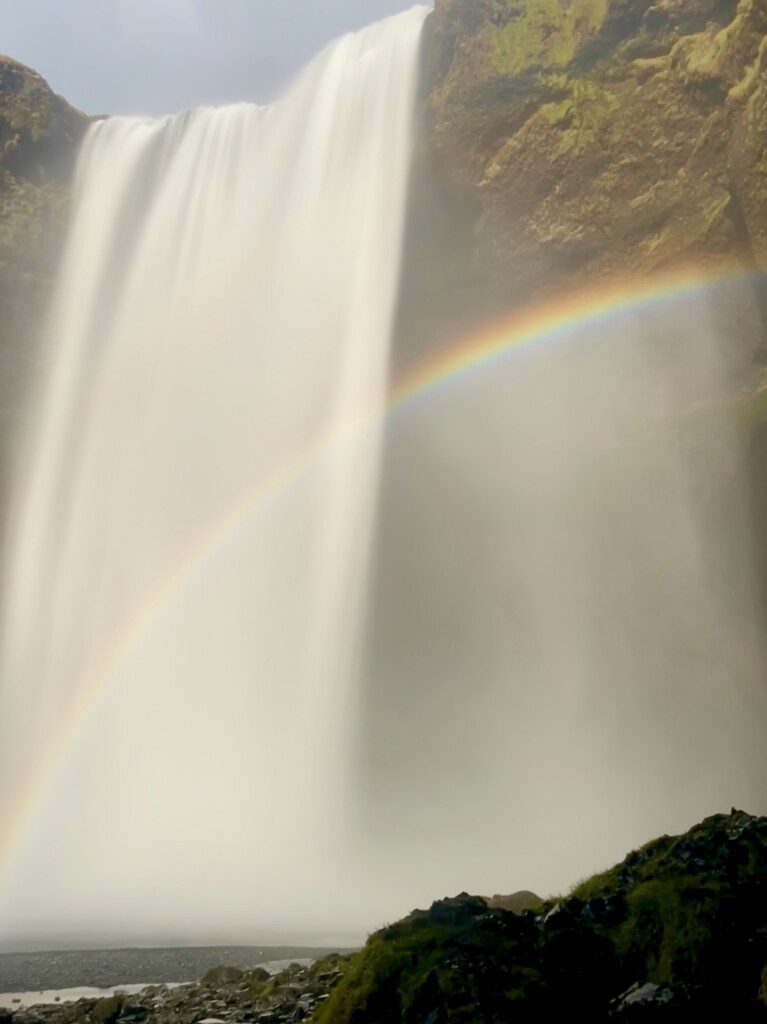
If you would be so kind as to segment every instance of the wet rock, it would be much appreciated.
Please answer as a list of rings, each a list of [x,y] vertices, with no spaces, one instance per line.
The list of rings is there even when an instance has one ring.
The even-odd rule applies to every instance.
[[[555,903],[544,915],[542,919],[542,923],[544,926],[550,924],[556,917],[562,913],[563,907],[563,903]]]
[[[148,1007],[140,1005],[131,1005],[129,1006],[123,1005],[118,1018],[117,1017],[118,1024],[141,1024],[149,1015],[149,1011]]]
[[[201,984],[210,987],[219,987],[233,985],[242,981],[246,973],[238,968],[225,965],[222,965],[211,969],[204,974],[201,980]]]
[[[622,1012],[631,1007],[640,1006],[644,1007],[653,1006],[663,1006],[672,1001],[672,995],[670,991],[652,983],[641,983],[637,982],[618,998],[615,1005],[618,1011]]]
[[[271,977],[270,973],[263,968],[257,967],[246,972],[244,976],[245,980],[249,985],[266,983]]]
[[[113,996],[97,1000],[90,1013],[91,1020],[96,1024],[111,1024],[120,1016],[123,1006],[123,997],[118,994],[113,995]]]

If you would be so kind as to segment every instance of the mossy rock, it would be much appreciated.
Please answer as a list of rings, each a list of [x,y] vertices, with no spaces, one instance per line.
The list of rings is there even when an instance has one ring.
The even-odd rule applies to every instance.
[[[70,184],[76,153],[90,119],[57,96],[37,73],[8,58],[0,57],[0,307],[3,315],[0,319],[0,442],[0,459],[7,444],[7,436],[19,407],[33,355],[32,348],[46,309],[67,219]]]
[[[374,934],[350,963],[343,978],[316,1019],[324,1024],[387,1024],[435,1022],[524,1021],[555,1019],[562,1013],[595,1021],[608,1020],[614,1013],[644,1014],[642,1019],[689,1020],[711,1011],[731,1020],[760,1020],[757,996],[767,955],[767,821],[735,810],[729,815],[713,815],[681,837],[661,837],[627,856],[621,864],[576,886],[568,896],[547,902],[539,911],[513,913],[466,894],[434,903],[428,911],[418,911]],[[642,1003],[621,999],[638,990],[653,996]]]
[[[417,156],[410,238],[406,247],[404,307],[411,318],[402,328],[403,337],[420,339],[424,348],[456,333],[455,324],[471,326],[508,313],[535,297],[627,278],[647,277],[694,264],[712,274],[767,265],[767,6],[757,0],[481,0],[437,0],[426,27],[424,137]],[[767,350],[766,317],[755,317],[747,329],[749,345]]]
[[[97,1000],[90,1013],[90,1018],[93,1024],[112,1024],[119,1016],[123,1008],[124,1000],[120,993],[115,995]]]
[[[506,75],[519,75],[532,70],[566,68],[587,44],[597,39],[605,23],[610,5],[608,0],[572,0],[568,3],[551,0],[512,0],[502,5],[486,29],[496,72]]]
[[[207,970],[200,981],[203,986],[214,988],[222,988],[238,984],[245,979],[245,972],[238,968],[226,965],[221,965]]]

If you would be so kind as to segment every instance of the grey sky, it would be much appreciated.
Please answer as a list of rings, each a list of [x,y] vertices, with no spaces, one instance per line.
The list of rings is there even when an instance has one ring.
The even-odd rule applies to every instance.
[[[336,36],[412,6],[415,0],[0,0],[0,51],[35,68],[73,104],[90,113],[165,113],[196,105],[240,100],[267,101],[316,53]]]

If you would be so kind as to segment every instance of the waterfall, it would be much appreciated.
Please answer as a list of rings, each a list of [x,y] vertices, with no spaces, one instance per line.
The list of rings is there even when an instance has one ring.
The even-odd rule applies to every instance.
[[[423,6],[329,46],[274,106],[203,109],[158,120],[115,118],[93,124],[81,152],[70,233],[20,452],[5,555],[0,674],[0,943],[86,939],[119,943],[345,941],[447,893],[537,889],[544,895],[609,864],[656,833],[677,831],[732,804],[762,809],[766,768],[764,594],[756,577],[737,325],[723,322],[752,295],[741,276],[625,289],[610,282],[581,304],[556,299],[455,343],[447,336],[412,373],[390,382],[390,349],[402,254],[423,251],[402,241],[414,129]],[[420,322],[440,316],[427,287]],[[406,311],[396,337],[409,338]]]
[[[331,909],[350,877],[345,852],[351,726],[379,463],[379,431],[344,427],[381,402],[387,385],[388,351],[398,280],[424,6],[330,45],[275,105],[202,109],[158,120],[116,117],[92,125],[80,156],[71,229],[43,356],[44,377],[31,401],[9,534],[4,605],[0,739],[0,810],[4,824],[2,928],[19,937],[67,920],[82,931],[108,920],[174,934],[213,927],[310,928],[319,921],[345,925]]]

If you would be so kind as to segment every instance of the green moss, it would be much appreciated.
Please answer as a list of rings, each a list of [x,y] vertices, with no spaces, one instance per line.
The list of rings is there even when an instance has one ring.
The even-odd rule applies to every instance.
[[[567,124],[573,112],[573,102],[571,98],[567,98],[558,102],[548,103],[541,107],[540,113],[550,126],[561,126]]]
[[[534,998],[542,980],[532,958],[534,931],[531,916],[520,916],[504,910],[489,911],[483,900],[464,896],[434,904],[430,912],[419,912],[372,935],[363,951],[353,957],[342,981],[317,1016],[317,1021],[329,1024],[345,1021],[374,1021],[378,1024],[426,1020],[435,1009],[451,1021],[466,1022],[503,1019],[515,1004]]]
[[[585,900],[601,897],[614,886],[616,878],[617,869],[611,869],[611,870],[601,873],[595,875],[582,881],[572,888],[569,895],[575,898]]]
[[[627,898],[628,916],[617,937],[618,947],[623,957],[631,961],[643,960],[647,979],[657,984],[673,985],[679,977],[699,982],[705,978],[706,952],[716,920],[720,887],[714,884],[699,884],[693,879],[666,879],[650,880],[637,886]]]
[[[767,820],[736,811],[711,817],[681,837],[663,836],[630,853],[620,864],[577,885],[569,896],[536,912],[517,915],[465,895],[438,903],[374,934],[354,960],[318,1017],[318,1024],[420,1024],[429,1019],[448,1024],[556,1019],[565,1007],[571,1016],[603,1021],[612,1002],[635,981],[656,983],[677,1008],[727,1009],[724,1019],[751,1020],[766,954],[761,930],[767,905]]]
[[[591,144],[597,139],[618,103],[617,97],[598,82],[590,79],[580,78],[567,81],[567,95],[562,98],[543,105],[539,112],[550,126],[571,129],[574,134],[567,144],[571,148],[579,148]]]
[[[595,35],[604,23],[610,0],[513,0],[507,4],[509,20],[501,26],[495,25],[488,29],[495,69],[503,75],[516,75],[527,70],[541,67],[554,68],[568,66],[584,42]]]

